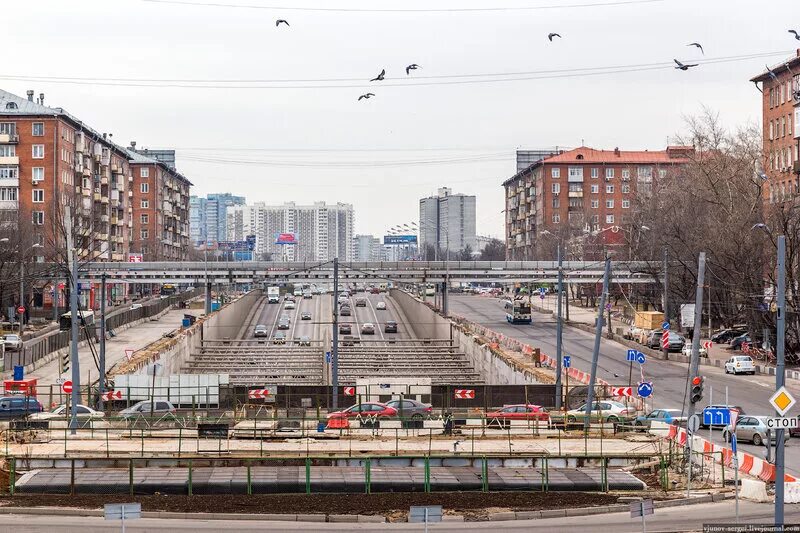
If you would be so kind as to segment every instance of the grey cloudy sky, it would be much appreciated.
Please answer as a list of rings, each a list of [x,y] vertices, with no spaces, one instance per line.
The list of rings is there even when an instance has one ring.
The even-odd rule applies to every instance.
[[[227,191],[266,203],[340,201],[355,204],[357,232],[381,235],[387,227],[418,218],[418,199],[444,186],[477,196],[478,233],[503,236],[503,180],[515,172],[514,149],[585,145],[599,148],[660,149],[682,127],[683,117],[698,113],[704,105],[718,111],[729,126],[760,120],[760,95],[747,80],[800,45],[786,30],[800,22],[778,14],[797,13],[797,0],[748,1],[744,0],[673,0],[601,7],[562,7],[610,0],[313,1],[273,0],[217,0],[218,4],[261,6],[388,9],[445,9],[560,6],[554,9],[412,12],[311,11],[192,6],[132,0],[35,1],[3,4],[5,52],[0,87],[23,96],[28,88],[46,93],[46,104],[63,107],[122,144],[136,139],[139,147],[176,147],[180,169],[194,182],[196,194]],[[705,64],[686,73],[669,68],[575,77],[575,69],[653,64],[704,58],[686,44],[694,40],[703,43],[707,59],[775,52],[771,57]],[[186,82],[141,82],[138,86],[56,82],[32,77],[171,80],[203,80],[199,89]],[[457,77],[462,75],[554,71],[565,72],[514,76],[514,81],[497,82],[503,76]],[[404,67],[412,62],[424,67],[411,75],[423,84],[406,86]],[[385,83],[368,83],[383,67],[388,71]],[[554,30],[565,38],[550,45],[545,35]],[[377,95],[368,101],[356,102],[357,96],[369,90]],[[274,27],[276,18],[286,18],[292,27]],[[230,80],[269,80],[254,85]],[[273,80],[336,80],[322,82]]]

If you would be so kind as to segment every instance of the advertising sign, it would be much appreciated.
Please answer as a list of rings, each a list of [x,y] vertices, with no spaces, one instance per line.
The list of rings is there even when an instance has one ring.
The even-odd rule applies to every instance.
[[[218,249],[222,251],[229,251],[242,252],[251,251],[250,244],[248,241],[218,241]]]
[[[417,235],[385,235],[384,238],[384,245],[396,245],[417,244]]]
[[[297,244],[296,234],[292,233],[280,233],[275,235],[275,244],[286,245],[290,245]]]
[[[143,254],[139,253],[129,253],[128,256],[128,262],[134,263],[138,263],[143,261]]]
[[[681,304],[680,310],[681,322],[681,327],[686,328],[694,328],[695,310],[695,304]]]

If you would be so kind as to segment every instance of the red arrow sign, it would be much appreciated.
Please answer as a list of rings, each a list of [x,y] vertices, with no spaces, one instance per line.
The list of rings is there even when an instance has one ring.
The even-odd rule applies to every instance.
[[[254,389],[248,391],[248,395],[249,399],[263,399],[271,395],[268,389]]]
[[[68,380],[63,383],[61,387],[63,392],[67,394],[71,393],[73,389],[73,384],[71,380]]]
[[[113,390],[105,392],[102,395],[102,399],[105,401],[117,400],[121,400],[122,398],[122,391],[120,390]]]
[[[351,386],[347,386],[343,387],[343,394],[346,396],[354,396],[356,392],[355,387]]]
[[[475,389],[455,389],[454,394],[455,399],[475,399]]]
[[[705,341],[704,343],[703,341],[702,347],[706,349],[706,350],[710,349],[713,345],[714,344],[710,341]]]
[[[620,397],[633,397],[633,387],[611,387],[611,396]]]

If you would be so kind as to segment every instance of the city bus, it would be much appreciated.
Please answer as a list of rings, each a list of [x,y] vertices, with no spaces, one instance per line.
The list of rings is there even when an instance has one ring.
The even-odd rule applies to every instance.
[[[531,310],[531,305],[529,299],[523,299],[519,298],[512,301],[507,301],[505,305],[506,311],[506,318],[508,323],[516,324],[521,323],[530,324],[532,323]]]
[[[172,284],[163,284],[160,289],[160,295],[165,296],[170,296],[176,294],[177,290],[176,286]]]
[[[93,326],[95,323],[95,315],[93,311],[88,310],[86,311],[78,311],[78,316],[82,319],[78,326]],[[71,312],[63,313],[59,318],[59,329],[63,331],[71,330]]]

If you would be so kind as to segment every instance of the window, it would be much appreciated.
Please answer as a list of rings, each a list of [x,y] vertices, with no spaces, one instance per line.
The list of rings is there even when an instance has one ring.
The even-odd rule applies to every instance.
[[[0,122],[0,134],[6,134],[12,136],[16,136],[16,123],[10,122]]]
[[[35,225],[43,225],[44,223],[44,212],[42,211],[32,211],[32,223]]]
[[[597,168],[591,168],[591,178],[594,179],[598,178],[599,174],[599,169]]]
[[[560,216],[558,213],[554,213],[552,216],[552,222],[558,224],[556,223],[560,223]]]
[[[605,175],[606,179],[613,179],[614,177],[614,169],[612,168],[606,168],[605,171]]]
[[[653,168],[649,166],[639,166],[637,169],[637,175],[638,181],[643,182],[651,182],[653,173]]]
[[[560,199],[559,197],[555,197],[553,198],[552,199],[552,207],[556,209],[560,207]]]
[[[597,214],[593,215],[592,216],[591,218],[592,224],[599,224],[599,215],[595,215]]]
[[[32,135],[35,136],[44,136],[44,123],[40,122],[35,122],[33,123],[32,124]]]
[[[147,214],[141,214],[141,223],[144,224],[148,224],[149,222],[149,215]]]
[[[554,178],[560,178],[560,168],[555,167],[551,169],[551,177]]]
[[[45,171],[44,167],[33,167],[32,170],[32,181],[37,182],[43,181],[45,178],[44,171]]]
[[[581,183],[569,183],[568,188],[569,192],[583,192],[583,184]]]
[[[599,207],[599,200],[594,199],[592,200],[591,201],[591,208],[594,209],[598,209]]]
[[[569,171],[568,180],[574,180],[581,181],[583,178],[583,167],[569,167],[568,173]]]
[[[149,230],[147,229],[142,229],[140,232],[141,239],[145,240],[149,239]]]
[[[622,179],[623,181],[627,181],[630,180],[630,170],[628,169],[622,169]]]
[[[659,175],[659,179],[663,180],[664,179],[665,179],[667,174],[667,170],[665,169],[659,169],[658,171]]]
[[[774,124],[772,120],[770,120],[769,125],[769,139],[772,140],[775,138],[774,133]]]
[[[621,187],[621,191],[623,194],[627,194],[630,193],[630,185],[628,184],[623,184]]]
[[[17,201],[18,189],[17,187],[0,187],[0,201]]]
[[[614,200],[612,199],[607,199],[605,203],[607,209],[613,209],[614,207]]]
[[[141,205],[139,206],[143,209],[148,209],[149,207],[149,200],[143,200],[145,199],[141,200]]]
[[[0,179],[18,179],[18,167],[14,166],[0,166]]]
[[[140,192],[143,193],[149,193],[149,183],[141,183]]]
[[[36,144],[32,145],[32,158],[35,159],[43,159],[44,157],[44,145],[42,144]]]
[[[15,145],[0,145],[0,157],[15,157],[16,155]]]
[[[43,203],[44,201],[44,190],[42,189],[32,189],[32,202],[35,203]]]
[[[613,224],[614,222],[614,215],[606,215],[606,224]]]
[[[552,193],[555,194],[559,194],[560,192],[560,185],[559,183],[556,183],[552,184]]]
[[[614,185],[609,184],[607,185],[606,186],[606,193],[609,194],[613,194],[614,192]]]
[[[149,177],[149,169],[147,168],[141,168],[140,171],[140,177],[145,178]]]
[[[626,199],[623,199],[622,202],[622,207],[623,209],[627,209],[630,208],[630,200]]]
[[[599,192],[599,185],[595,184],[593,184],[592,186],[591,184],[591,189],[590,189],[592,194],[598,194]]]

